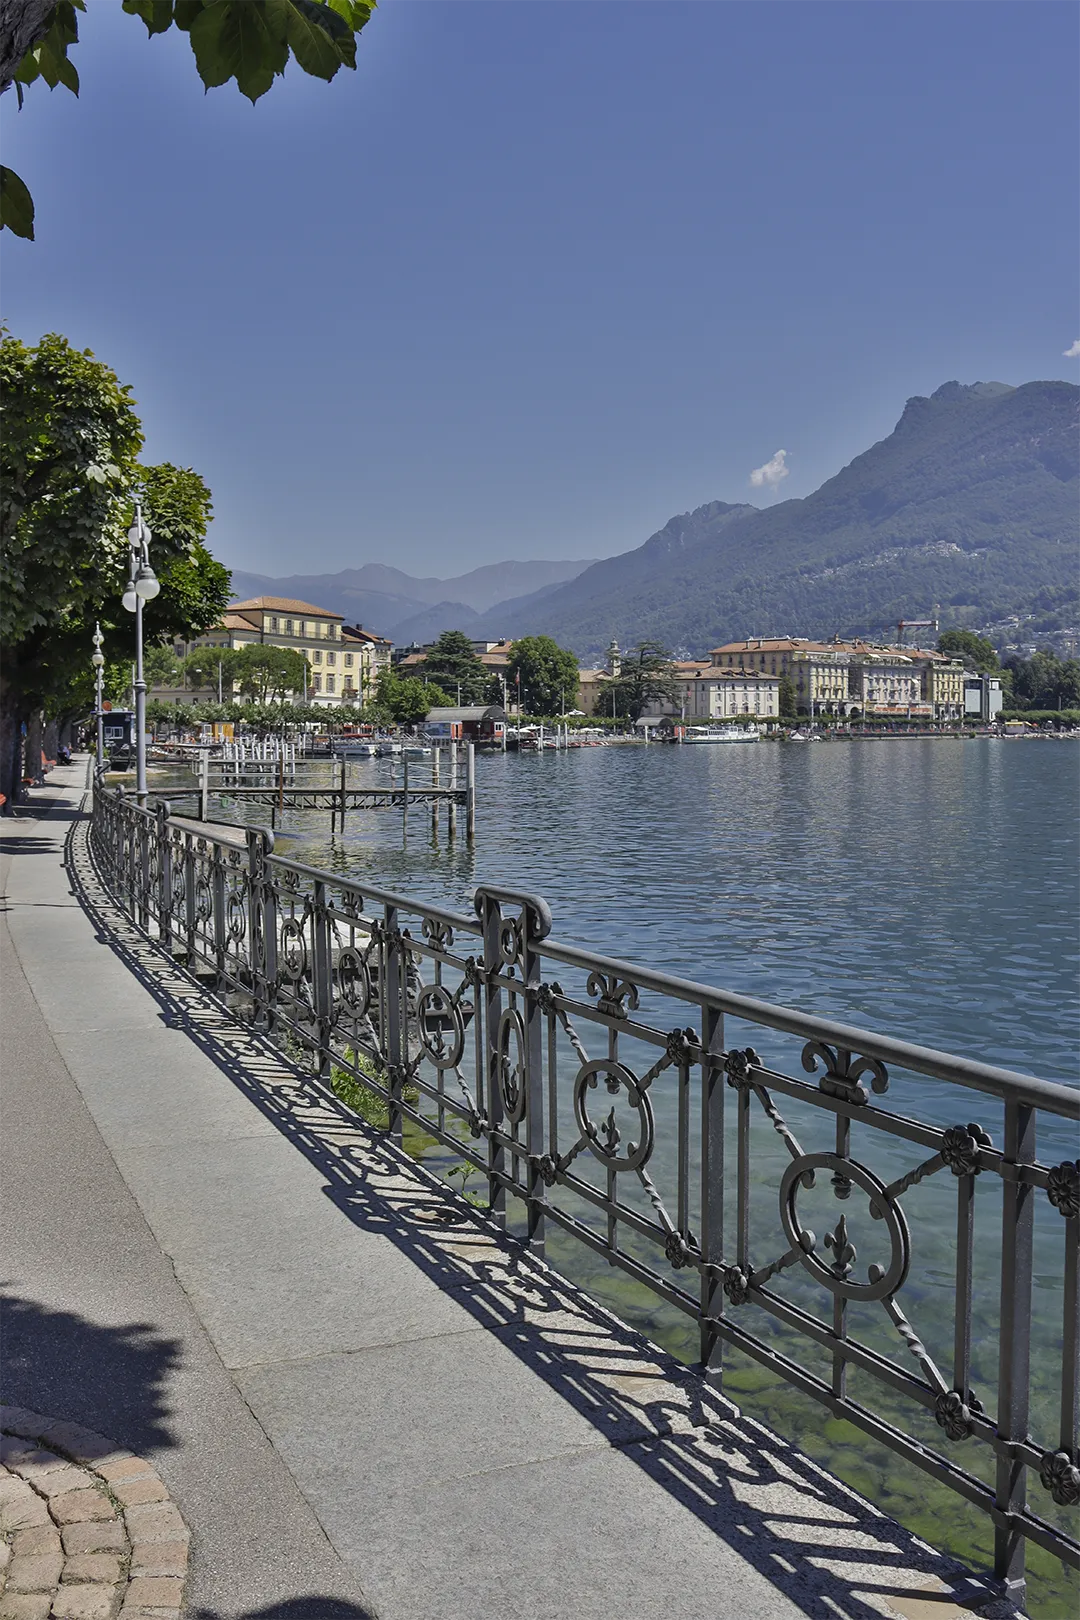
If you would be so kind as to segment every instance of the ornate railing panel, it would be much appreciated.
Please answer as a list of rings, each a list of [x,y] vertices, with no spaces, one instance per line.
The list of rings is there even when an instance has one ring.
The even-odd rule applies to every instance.
[[[1080,1546],[1065,1521],[1080,1502],[1078,1448],[1080,1161],[1074,1159],[1080,1091],[721,991],[552,940],[549,908],[534,896],[482,885],[470,913],[458,913],[279,858],[267,831],[211,830],[98,788],[92,838],[104,880],[134,919],[212,981],[236,1011],[289,1044],[325,1080],[337,1069],[381,1099],[395,1141],[409,1120],[487,1182],[489,1214],[542,1253],[549,1230],[571,1237],[693,1319],[705,1375],[720,1384],[726,1345],[745,1353],[987,1513],[995,1526],[996,1572],[1016,1601],[1022,1599],[1027,1541],[1078,1567]],[[1057,1278],[1032,1311],[1036,1237],[1041,1275]]]

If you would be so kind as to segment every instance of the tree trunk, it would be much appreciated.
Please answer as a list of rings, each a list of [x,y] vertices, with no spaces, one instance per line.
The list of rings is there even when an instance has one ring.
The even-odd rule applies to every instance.
[[[19,64],[29,50],[43,39],[47,31],[55,0],[0,0],[0,93],[8,89]]]
[[[47,761],[55,763],[58,757],[59,737],[59,728],[55,720],[50,720],[45,724],[43,740],[43,750]]]
[[[44,785],[44,776],[42,755],[43,727],[43,717],[40,710],[34,710],[27,716],[26,725],[25,760],[24,775],[33,786]]]
[[[25,705],[16,692],[9,687],[0,690],[0,793],[3,797],[2,814],[10,814],[13,806],[21,800],[22,729]]]

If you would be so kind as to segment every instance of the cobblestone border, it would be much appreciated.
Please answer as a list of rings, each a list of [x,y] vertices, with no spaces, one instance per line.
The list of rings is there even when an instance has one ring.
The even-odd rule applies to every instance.
[[[0,1620],[180,1620],[191,1535],[157,1473],[149,1464],[107,1438],[72,1423],[58,1421],[21,1408],[0,1405]]]

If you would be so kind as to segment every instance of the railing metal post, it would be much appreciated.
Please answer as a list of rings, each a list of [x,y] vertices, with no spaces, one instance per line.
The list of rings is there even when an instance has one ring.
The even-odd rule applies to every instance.
[[[383,1044],[388,1079],[389,1101],[388,1131],[391,1141],[400,1146],[403,1135],[403,1118],[402,1107],[404,1083],[403,1050],[403,1022],[407,1022],[407,965],[404,959],[404,942],[400,931],[397,907],[387,904],[384,909],[384,957],[382,978],[384,990]]]
[[[333,969],[326,883],[316,879],[314,886],[312,923],[313,937],[312,970],[313,974],[312,997],[318,1033],[318,1073],[321,1079],[329,1079],[331,1071],[331,1056],[330,1043],[332,1028],[333,990]]]
[[[219,990],[225,989],[226,943],[228,935],[226,909],[226,874],[224,857],[221,848],[216,846],[212,856],[212,882],[211,886],[212,922],[215,962]]]
[[[467,745],[466,768],[466,832],[467,844],[471,847],[475,842],[475,796],[476,792],[475,777],[475,744],[470,741]]]
[[[543,1048],[544,1017],[539,1004],[538,995],[541,978],[541,958],[535,942],[535,915],[532,907],[523,905],[521,917],[522,943],[522,975],[524,983],[524,1038],[522,1058],[524,1070],[527,1167],[527,1239],[530,1247],[541,1259],[544,1255],[547,1188],[539,1169],[539,1161],[545,1150],[545,1106]]]
[[[702,1323],[700,1337],[701,1364],[708,1381],[719,1389],[722,1384],[722,1338],[705,1325],[705,1319],[716,1319],[723,1315],[724,1297],[720,1276],[709,1269],[723,1264],[724,1236],[725,1109],[726,1077],[722,1064],[724,1045],[724,1019],[719,1011],[707,1005],[702,1007],[702,1070],[701,1093],[702,1114],[701,1197],[701,1247],[704,1266],[701,1281],[701,1301]]]
[[[199,768],[199,820],[204,823],[208,820],[209,778],[209,751],[205,749],[200,753]]]
[[[273,834],[264,828],[247,829],[248,859],[248,921],[249,961],[256,1022],[266,1026],[270,1021],[270,1008],[276,973],[271,974],[270,963],[276,943],[276,920],[271,914],[272,902],[267,874],[267,858],[273,848]]]
[[[171,916],[172,900],[172,868],[169,826],[171,808],[167,802],[161,801],[155,806],[155,832],[158,848],[158,895],[157,900],[159,941],[166,950],[171,950],[172,940]]]
[[[191,833],[186,833],[184,853],[185,887],[185,926],[187,959],[189,968],[193,967],[196,961],[197,923],[196,907],[197,903],[195,841]]]
[[[995,1576],[1004,1583],[1008,1599],[1022,1609],[1025,1595],[1025,1537],[1010,1516],[1023,1512],[1026,1505],[1026,1467],[1012,1447],[1028,1439],[1029,1379],[1035,1187],[1018,1180],[1021,1167],[1035,1161],[1036,1117],[1034,1108],[1009,1098],[1005,1105],[1003,1216],[995,1512]]]
[[[488,1188],[490,1217],[504,1228],[506,1221],[505,1168],[505,1150],[500,1139],[503,1123],[499,1038],[503,1009],[503,993],[499,980],[503,965],[500,946],[502,911],[499,902],[489,893],[480,890],[477,896],[483,933],[484,999],[485,1098],[480,1108],[486,1113],[488,1125]]]

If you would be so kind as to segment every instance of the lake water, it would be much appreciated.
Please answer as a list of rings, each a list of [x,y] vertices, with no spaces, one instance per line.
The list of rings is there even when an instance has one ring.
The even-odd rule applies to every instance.
[[[277,852],[465,908],[476,882],[504,882],[540,893],[552,907],[555,935],[717,985],[1050,1078],[1077,1079],[1080,946],[1076,901],[1080,876],[1080,747],[1075,742],[907,739],[823,744],[597,748],[553,754],[477,756],[477,848],[433,842],[423,812],[415,811],[403,844],[400,818],[390,813],[349,813],[345,835],[330,838],[328,814],[293,816],[278,833]],[[389,761],[352,762],[349,777],[358,785],[389,778]],[[430,767],[417,760],[410,765],[414,784]]]
[[[1041,1076],[1077,1084],[1080,963],[1080,749],[1075,742],[903,739],[806,746],[614,747],[555,754],[478,756],[477,847],[432,838],[427,813],[414,811],[404,840],[399,814],[350,811],[345,834],[330,837],[328,813],[286,816],[277,853],[466,910],[471,889],[482,880],[533,890],[552,907],[555,936],[712,984]],[[758,1367],[734,1355],[726,1378],[735,1398],[929,1539],[979,1563],[990,1557],[990,1527],[958,1500]],[[931,1179],[910,1200],[915,1260],[904,1303],[941,1366],[949,1366],[954,1276],[955,1193],[950,1177]],[[1039,1432],[1053,1431],[1060,1335],[1062,1222],[1041,1198],[1037,1214],[1033,1415]],[[550,1258],[603,1301],[688,1360],[697,1352],[685,1318],[568,1239],[553,1238]],[[973,1378],[987,1394],[994,1389],[1001,1188],[980,1185]],[[976,1120],[1000,1142],[1001,1106],[991,1100],[910,1075],[885,1105],[935,1121]],[[1033,1550],[1031,1612],[1044,1616],[1072,1614],[1076,1591],[1052,1559]],[[772,1189],[785,1152],[766,1124],[755,1142],[755,1174]],[[1039,1137],[1040,1156],[1052,1163],[1077,1152],[1075,1131],[1052,1121]],[[358,786],[389,779],[389,761],[351,763],[350,779]],[[910,1151],[887,1140],[880,1167],[889,1177],[911,1166]],[[775,1196],[769,1196],[757,1251],[767,1258],[775,1247]],[[896,1353],[888,1323],[867,1320],[859,1329],[885,1353]],[[890,1416],[880,1385],[854,1387],[854,1397]],[[428,761],[409,762],[413,784],[427,779]],[[1061,1519],[1035,1484],[1036,1511]],[[987,1476],[969,1444],[958,1461]],[[220,819],[239,819],[235,804],[221,802]]]

